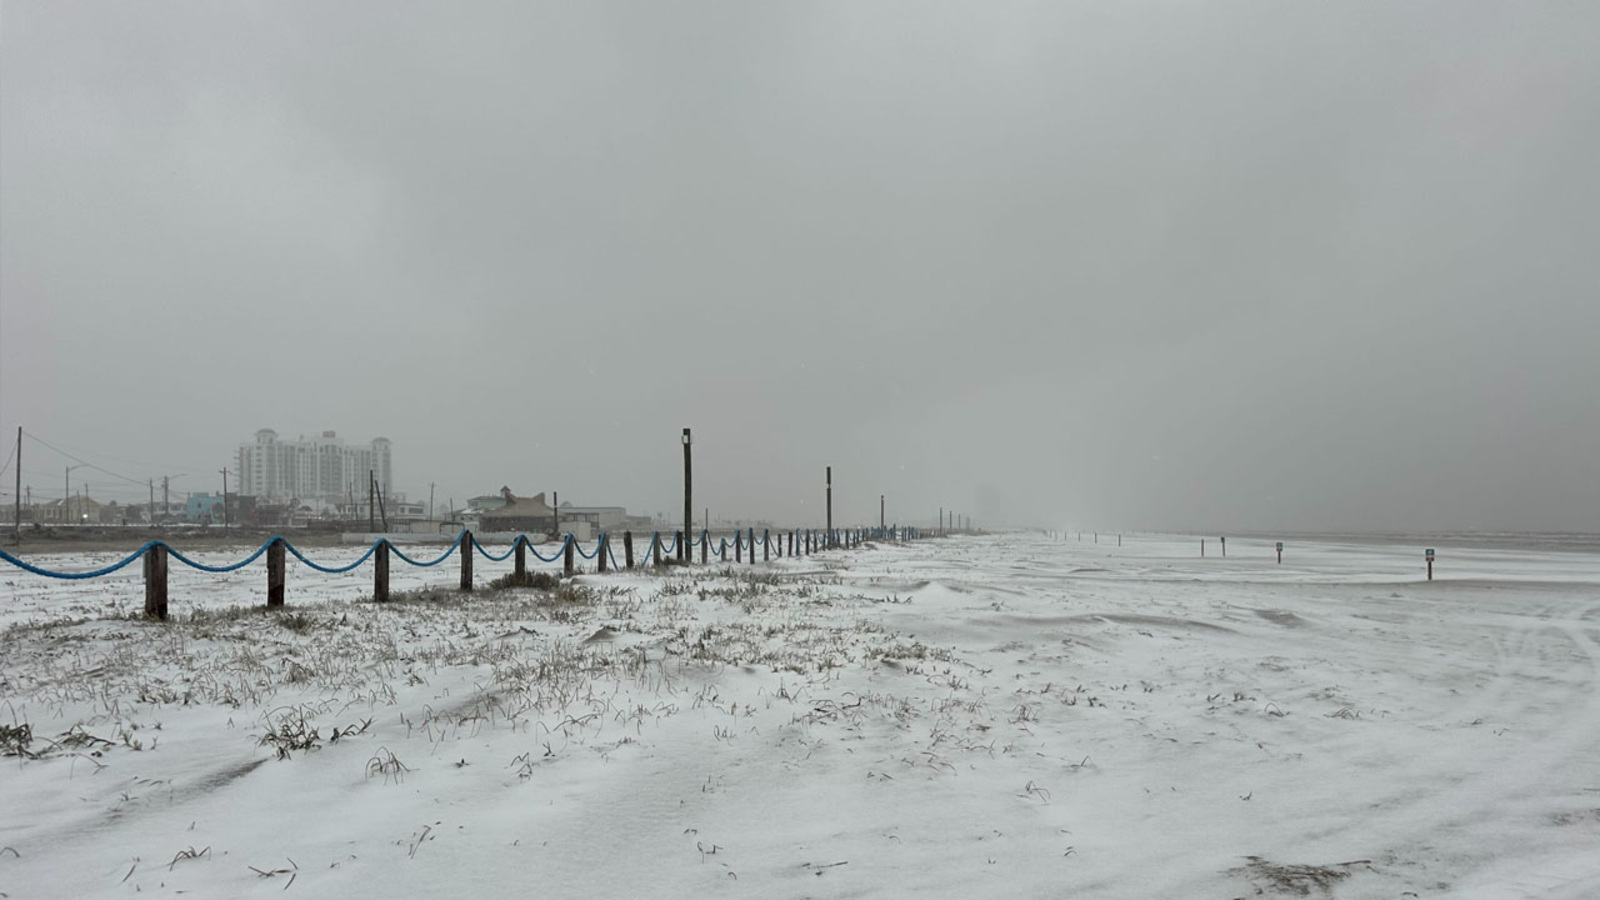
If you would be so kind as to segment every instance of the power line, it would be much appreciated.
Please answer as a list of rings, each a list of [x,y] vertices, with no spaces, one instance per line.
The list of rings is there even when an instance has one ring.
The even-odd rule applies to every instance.
[[[184,468],[185,466],[168,463],[157,464],[120,457],[101,451],[87,451],[77,450],[76,453],[84,453],[108,460],[139,466],[153,468]],[[59,446],[46,445],[60,454],[72,456]],[[37,436],[24,430],[24,435],[43,444],[45,442]],[[191,463],[186,467],[195,468],[206,468],[197,464]]]
[[[147,482],[106,469],[51,444],[24,430],[23,434],[43,446],[76,462],[81,465],[133,484],[143,486]]]

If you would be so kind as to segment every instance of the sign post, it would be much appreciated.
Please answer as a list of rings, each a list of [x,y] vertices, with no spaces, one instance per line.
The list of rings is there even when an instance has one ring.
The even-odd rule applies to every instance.
[[[1427,578],[1429,581],[1433,580],[1433,565],[1435,557],[1435,550],[1429,547],[1425,552],[1427,567]]]
[[[1277,563],[1281,564],[1283,549],[1283,542],[1276,542]]]

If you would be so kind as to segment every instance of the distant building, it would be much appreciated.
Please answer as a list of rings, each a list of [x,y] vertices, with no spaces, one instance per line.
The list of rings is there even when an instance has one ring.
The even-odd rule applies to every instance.
[[[102,505],[87,496],[77,495],[69,498],[65,501],[57,500],[34,506],[34,521],[48,524],[99,523]]]
[[[221,495],[205,493],[191,493],[188,497],[184,510],[185,520],[191,522],[223,522],[225,509],[224,504],[224,499]]]
[[[531,497],[517,497],[505,486],[501,491],[502,504],[498,508],[483,512],[479,518],[479,530],[486,532],[519,532],[535,534],[545,534],[555,531],[555,510],[546,503],[543,492]]]
[[[277,502],[292,500],[334,502],[365,498],[368,490],[368,472],[372,473],[385,498],[392,493],[392,442],[381,436],[364,445],[347,445],[331,430],[309,438],[303,436],[294,441],[283,441],[272,428],[256,431],[254,441],[240,445],[238,455],[240,494]]]
[[[563,523],[570,521],[583,520],[590,522],[596,532],[609,532],[622,530],[628,526],[628,516],[625,507],[595,506],[577,506],[569,502],[560,505],[560,515]]]

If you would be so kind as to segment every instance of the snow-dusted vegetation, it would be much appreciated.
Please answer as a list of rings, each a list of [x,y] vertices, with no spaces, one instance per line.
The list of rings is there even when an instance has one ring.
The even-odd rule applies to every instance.
[[[781,562],[577,576],[551,587],[452,591],[449,571],[413,577],[395,603],[368,603],[361,571],[340,579],[293,570],[287,609],[265,612],[261,571],[174,578],[171,621],[141,621],[137,578],[64,584],[6,571],[0,664],[0,891],[11,897],[306,894],[321,896],[969,896],[1594,896],[1600,892],[1600,697],[1595,681],[1600,622],[1600,561],[1590,554],[1482,549],[1449,557],[1451,580],[1424,582],[1416,549],[1334,544],[1294,546],[1278,566],[1268,544],[1233,541],[1228,559],[1200,559],[1189,539],[1130,538],[1123,547],[1013,534],[884,545]],[[504,572],[480,567],[480,586]]]

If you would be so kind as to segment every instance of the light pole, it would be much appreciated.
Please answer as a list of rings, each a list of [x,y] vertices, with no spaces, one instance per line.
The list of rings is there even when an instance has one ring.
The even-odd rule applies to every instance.
[[[692,444],[691,429],[685,426],[682,430],[681,440],[683,448],[684,470],[684,533],[683,540],[687,542],[693,540],[692,529],[692,465],[691,450]],[[692,561],[692,554],[687,552],[687,543],[685,546],[684,561]]]
[[[73,470],[87,466],[89,464],[79,464],[77,465],[70,465],[65,467],[65,492],[63,502],[63,525],[71,519],[71,509],[70,474]]]
[[[825,545],[831,548],[833,540],[832,519],[831,511],[832,507],[832,492],[831,465],[826,468],[826,531]]]

